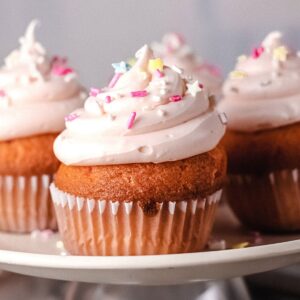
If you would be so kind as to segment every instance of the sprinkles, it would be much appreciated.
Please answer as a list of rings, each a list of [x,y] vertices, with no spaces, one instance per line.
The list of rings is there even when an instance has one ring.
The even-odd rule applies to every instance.
[[[221,113],[218,115],[220,120],[223,125],[226,125],[228,122],[228,120],[226,115],[223,111],[223,113]]]
[[[265,49],[263,48],[265,47],[259,46],[261,47],[254,48],[251,55],[253,59],[257,59],[261,56]]]
[[[89,96],[95,97],[102,92],[101,91],[101,90],[97,88],[90,88]]]
[[[156,76],[160,78],[164,77],[164,73],[158,69],[157,69],[155,73]]]
[[[0,90],[0,97],[6,97],[6,94],[4,90]]]
[[[288,50],[285,46],[281,46],[276,48],[273,50],[273,58],[276,62],[277,61],[283,62],[287,60]]]
[[[119,79],[122,75],[122,73],[115,73],[115,74],[109,83],[108,87],[111,88],[113,88]]]
[[[188,92],[194,97],[195,97],[197,93],[202,91],[203,85],[199,83],[199,81],[197,80],[191,84],[187,84]]]
[[[70,114],[64,118],[66,122],[70,122],[78,118],[79,116],[79,115],[75,113],[71,113],[73,114]]]
[[[168,99],[172,102],[177,102],[182,100],[182,96],[180,95],[175,95],[173,96],[172,96]]]
[[[162,60],[163,59],[157,58],[155,59],[150,59],[148,64],[148,68],[150,72],[155,72],[156,70],[163,71],[163,68],[164,64]]]
[[[175,65],[174,64],[171,68],[171,69],[180,74],[184,73],[183,72],[183,69],[180,68]]]
[[[142,90],[138,91],[132,91],[131,94],[132,97],[144,97],[148,95],[148,92],[145,90]]]
[[[105,102],[107,103],[111,103],[111,96],[107,95],[105,98]]]
[[[67,68],[62,66],[54,66],[52,70],[52,73],[58,76],[64,76],[68,74],[72,73],[75,71],[71,68]]]
[[[235,70],[230,73],[230,78],[235,79],[241,79],[247,77],[247,73],[243,71]]]
[[[132,66],[124,61],[122,61],[118,63],[113,63],[112,65],[113,69],[114,67],[115,73],[125,73],[130,70],[131,67]]]
[[[132,112],[129,117],[127,125],[127,128],[130,129],[133,127],[136,116],[136,112]]]

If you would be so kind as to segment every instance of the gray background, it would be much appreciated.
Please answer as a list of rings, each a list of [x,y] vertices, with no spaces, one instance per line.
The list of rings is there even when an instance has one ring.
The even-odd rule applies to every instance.
[[[154,40],[159,40],[164,33],[170,31],[176,31],[185,35],[188,41],[201,56],[219,65],[225,74],[232,68],[237,55],[248,51],[260,42],[263,37],[270,31],[276,29],[282,30],[287,35],[287,39],[292,46],[300,48],[300,0],[150,0],[31,0],[0,0],[0,56],[2,60],[12,49],[16,48],[18,38],[22,35],[27,24],[33,18],[39,18],[42,24],[38,31],[38,37],[50,53],[67,55],[70,59],[71,63],[80,73],[83,83],[88,86],[104,86],[112,73],[111,62],[116,62],[132,56],[139,47]]]

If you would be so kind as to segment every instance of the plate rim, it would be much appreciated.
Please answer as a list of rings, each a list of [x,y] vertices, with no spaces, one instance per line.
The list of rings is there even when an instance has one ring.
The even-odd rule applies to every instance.
[[[239,249],[230,249],[214,251],[208,251],[192,253],[171,254],[157,255],[131,256],[81,256],[46,254],[5,250],[0,250],[0,265],[15,265],[38,268],[58,269],[83,269],[98,270],[102,269],[111,270],[125,270],[132,269],[132,270],[151,269],[182,268],[205,265],[211,265],[238,262],[243,261],[260,260],[266,258],[273,258],[288,255],[300,254],[300,239]]]

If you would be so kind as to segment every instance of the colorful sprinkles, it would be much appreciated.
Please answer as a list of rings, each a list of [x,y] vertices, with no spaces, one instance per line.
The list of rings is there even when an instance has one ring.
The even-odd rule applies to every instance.
[[[112,65],[113,69],[114,67],[115,73],[125,73],[130,70],[131,67],[132,66],[124,61],[122,61],[118,63],[113,63]]]
[[[177,102],[182,100],[182,96],[180,95],[174,95],[172,96],[168,99],[172,102]]]
[[[204,86],[200,84],[198,80],[194,81],[193,83],[189,84],[189,83],[187,84],[188,92],[194,97],[195,97],[197,93],[202,91],[203,87]]]
[[[132,91],[131,94],[132,97],[146,97],[148,94],[149,93],[145,90],[142,90],[138,91]]]
[[[261,56],[265,49],[263,48],[265,47],[259,46],[261,47],[254,48],[251,55],[253,59],[257,59]]]
[[[99,94],[101,93],[101,89],[95,88],[90,88],[89,96],[95,97]]]
[[[277,61],[283,62],[287,60],[288,50],[285,46],[281,46],[276,48],[273,50],[273,58],[276,62]]]
[[[52,69],[52,73],[58,76],[64,76],[68,74],[72,73],[75,71],[71,68],[62,66],[54,66]]]
[[[136,117],[136,112],[132,112],[129,117],[127,124],[127,128],[130,129],[133,127]]]
[[[241,79],[247,77],[247,73],[243,71],[237,70],[235,70],[230,73],[230,78],[235,79]]]
[[[79,116],[79,115],[75,113],[72,113],[70,114],[64,118],[66,122],[70,122],[78,118]]]
[[[163,70],[164,63],[163,63],[162,59],[158,58],[154,59],[150,59],[148,64],[148,68],[150,72],[154,72],[158,70],[160,71],[164,71]]]
[[[122,75],[122,73],[115,73],[113,77],[109,83],[108,86],[109,88],[113,88],[119,79]]]

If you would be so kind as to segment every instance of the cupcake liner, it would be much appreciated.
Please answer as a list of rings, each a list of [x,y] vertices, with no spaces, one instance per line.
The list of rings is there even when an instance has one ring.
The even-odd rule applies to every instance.
[[[77,255],[145,255],[190,252],[195,252],[203,249],[207,242],[213,224],[216,207],[221,195],[221,190],[203,199],[174,202],[152,203],[151,213],[144,213],[140,202],[132,202],[89,199],[75,196],[59,190],[53,183],[50,188],[57,216],[59,230],[66,249],[70,254]]]
[[[228,184],[225,189],[225,196],[233,210],[242,223],[258,229],[273,231],[289,231],[300,230],[300,176],[299,169],[282,170],[260,175],[230,175]]]
[[[49,175],[31,176],[1,176],[0,178],[0,230],[4,231],[22,233],[30,232],[34,230],[40,230],[49,229],[53,230],[57,229],[54,207],[51,201],[49,190],[49,185],[53,177]]]

